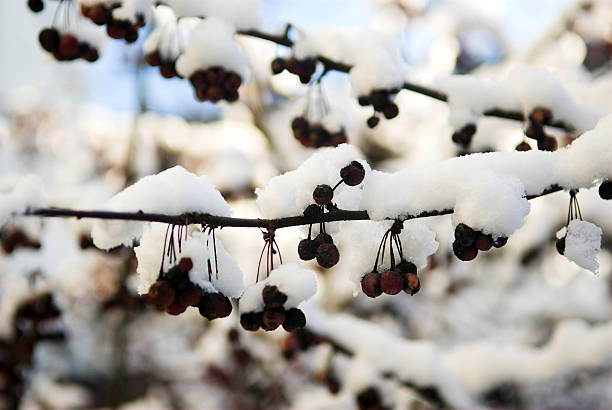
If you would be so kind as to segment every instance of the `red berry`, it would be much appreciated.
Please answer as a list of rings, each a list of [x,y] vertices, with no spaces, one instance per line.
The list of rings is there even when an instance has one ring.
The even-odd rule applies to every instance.
[[[186,306],[185,306],[181,304],[177,301],[174,302],[166,307],[166,311],[168,314],[175,315],[179,315],[186,311]]]
[[[493,245],[493,241],[492,237],[481,232],[479,232],[474,243],[474,244],[478,250],[483,251],[488,251]]]
[[[403,290],[408,294],[413,295],[417,293],[420,289],[420,280],[417,274],[412,272],[408,272],[403,274],[403,278],[404,284]]]
[[[106,27],[106,31],[109,36],[114,39],[124,39],[127,33],[127,28],[125,25],[115,21],[111,22],[109,22]]]
[[[179,293],[177,298],[180,304],[186,307],[193,306],[198,304],[202,296],[202,290],[198,287],[194,285],[194,286],[188,288],[180,292]]]
[[[240,317],[240,323],[243,328],[248,331],[256,331],[260,328],[262,321],[262,312],[255,313],[257,312],[248,312],[246,313],[242,313]]]
[[[333,190],[331,186],[324,184],[316,186],[313,192],[313,198],[316,203],[320,205],[326,205],[330,203],[333,197]]]
[[[292,332],[298,329],[305,327],[306,323],[306,319],[304,313],[300,309],[296,308],[290,308],[285,313],[285,319],[282,324],[283,328],[288,332]]]
[[[279,290],[277,286],[272,285],[266,285],[262,291],[262,296],[264,304],[266,308],[275,308],[282,307],[287,300],[287,295]]]
[[[184,273],[188,273],[193,267],[193,263],[191,258],[187,257],[184,257],[179,260],[178,268],[179,267],[180,272]]]
[[[280,326],[284,321],[286,316],[284,308],[280,307],[275,308],[268,308],[264,310],[262,317],[262,328],[267,331],[274,330]]]
[[[154,51],[149,53],[145,55],[145,62],[151,66],[156,67],[160,66],[162,64],[162,60],[160,55],[158,51],[156,50]]]
[[[149,303],[155,306],[162,307],[166,307],[173,303],[175,296],[175,292],[168,281],[164,280],[160,280],[153,283],[149,289],[147,296]]]
[[[316,253],[317,262],[321,267],[326,268],[330,268],[337,264],[339,260],[339,252],[336,246],[332,244],[325,243],[318,246]]]
[[[382,293],[380,279],[380,275],[375,272],[370,272],[363,276],[361,282],[361,287],[363,292],[369,297],[374,298],[381,295]]]
[[[363,181],[365,174],[365,170],[363,166],[359,161],[353,161],[341,169],[340,175],[344,183],[350,186],[355,186],[359,184]]]
[[[97,4],[88,8],[87,15],[95,24],[99,25],[103,25],[107,23],[110,19],[110,13],[103,4]]]
[[[207,94],[207,99],[211,101],[212,102],[217,102],[222,99],[223,99],[224,95],[224,93],[223,89],[219,86],[215,85],[212,85],[208,87]]]
[[[385,293],[391,295],[397,294],[403,290],[404,286],[403,279],[402,275],[398,272],[393,270],[390,270],[383,272],[380,278],[380,282],[381,290]]]

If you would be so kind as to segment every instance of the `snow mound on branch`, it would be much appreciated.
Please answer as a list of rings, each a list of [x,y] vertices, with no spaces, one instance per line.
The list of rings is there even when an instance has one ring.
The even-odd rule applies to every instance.
[[[264,306],[262,292],[266,285],[276,286],[282,292],[287,295],[287,300],[284,305],[285,308],[291,308],[296,307],[304,301],[310,298],[316,293],[317,287],[317,281],[315,273],[310,270],[305,269],[294,263],[289,264],[284,264],[273,270],[267,278],[247,287],[239,300],[240,313],[251,312],[260,312],[264,310]]]
[[[132,22],[136,22],[138,15],[142,15],[142,16],[147,22],[151,17],[153,9],[153,0],[123,0],[120,7],[113,9],[112,13],[114,18],[118,20],[126,20]]]
[[[401,56],[398,38],[375,30],[352,27],[341,27],[329,26],[302,30],[293,47],[294,54],[298,59],[320,55],[327,57],[333,57],[352,67],[349,73],[355,94],[359,96],[368,94],[375,89],[382,89],[401,88],[405,80],[406,65]]]
[[[193,212],[198,213],[208,213],[220,216],[229,216],[231,212],[229,206],[218,191],[206,176],[196,176],[178,165],[154,175],[145,177],[117,194],[102,205],[102,209],[117,212],[132,212],[157,213],[171,215],[176,215]],[[121,245],[130,246],[134,240],[140,237],[147,222],[112,220],[98,220],[93,223],[92,237],[95,245],[102,249],[108,249]]]
[[[0,227],[7,223],[10,218],[17,214],[25,212],[29,208],[45,207],[46,204],[44,198],[42,181],[36,176],[30,175],[20,179],[12,188],[9,192],[0,192]]]
[[[158,51],[161,57],[165,60],[172,61],[176,60],[181,53],[190,32],[201,21],[196,18],[183,18],[178,21],[172,9],[166,6],[159,6],[154,9],[153,18],[154,28],[143,43],[143,50],[146,54]]]
[[[256,189],[257,198],[256,202],[262,214],[267,218],[276,218],[301,215],[307,206],[314,203],[312,195],[316,186],[320,184],[327,184],[333,187],[340,179],[340,169],[361,156],[355,147],[347,144],[342,144],[337,147],[320,149],[304,162],[296,169],[270,179],[265,187]],[[353,187],[348,187],[342,184],[334,192],[332,202],[342,209],[351,210],[357,210],[361,197],[360,185]],[[370,168],[366,161],[360,161],[366,171],[364,181],[366,181],[370,172]]]
[[[207,292],[220,292],[229,297],[238,297],[244,291],[243,274],[236,262],[226,250],[220,240],[216,239],[216,249],[218,264],[218,277],[215,269],[214,252],[211,235],[202,232],[194,227],[190,227],[187,236],[183,235],[180,253],[178,249],[178,233],[175,228],[175,242],[177,253],[177,261],[184,257],[190,257],[193,263],[193,267],[189,273],[190,280]],[[138,262],[137,272],[139,276],[138,293],[143,294],[147,293],[151,285],[157,280],[161,265],[167,226],[167,224],[153,223],[143,235],[139,245],[134,249]],[[168,271],[174,264],[170,264],[168,256],[164,260],[163,271]],[[209,259],[213,274],[208,273],[208,263]]]
[[[185,78],[189,78],[194,72],[198,70],[216,66],[221,66],[226,69],[234,71],[240,75],[244,83],[248,78],[249,73],[248,68],[248,56],[242,48],[234,39],[235,29],[227,23],[217,18],[208,18],[201,22],[190,32],[189,41],[184,52],[178,59],[176,64],[177,72]]]
[[[575,263],[577,265],[594,273],[598,272],[599,266],[597,255],[601,247],[602,229],[596,225],[586,221],[578,220],[572,220],[568,226],[566,235],[564,256]]]
[[[204,1],[184,0],[166,0],[165,3],[169,5],[179,17],[204,17],[209,18],[213,17],[218,18],[230,23],[238,29],[243,30],[256,28],[260,25],[261,19],[261,0],[208,0]]]
[[[524,188],[519,179],[509,175],[500,175],[490,171],[485,171],[471,176],[464,182],[462,189],[458,191],[453,216],[454,224],[464,223],[474,229],[496,237],[502,234],[506,237],[523,225],[524,221],[530,210],[530,205],[525,196]]]

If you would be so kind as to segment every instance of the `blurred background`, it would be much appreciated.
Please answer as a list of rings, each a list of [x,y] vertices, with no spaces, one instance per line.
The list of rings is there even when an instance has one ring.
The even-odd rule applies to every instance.
[[[405,294],[369,299],[350,281],[350,257],[327,271],[298,259],[296,247],[304,232],[291,228],[277,232],[284,261],[302,263],[317,272],[320,290],[306,308],[308,326],[303,331],[244,332],[236,310],[228,319],[210,322],[190,310],[177,318],[146,307],[136,292],[136,260],[130,248],[102,252],[91,245],[91,221],[16,218],[2,228],[0,260],[0,408],[47,409],[302,409],[447,408],[479,406],[493,408],[610,409],[612,403],[612,205],[600,199],[595,188],[578,194],[584,219],[600,226],[604,232],[598,276],[579,268],[555,251],[555,234],[566,224],[568,195],[562,192],[531,201],[532,211],[505,248],[482,254],[473,262],[460,262],[452,254],[453,227],[449,216],[423,219],[441,246],[420,272],[421,292],[411,297]],[[242,36],[238,39],[250,57],[251,81],[240,88],[240,100],[232,104],[198,102],[188,81],[161,77],[157,68],[144,64],[142,46],[151,25],[142,28],[136,44],[105,38],[98,62],[58,62],[38,44],[38,32],[52,23],[57,2],[46,0],[43,12],[32,14],[24,0],[0,1],[0,192],[5,192],[27,174],[36,174],[44,183],[49,205],[93,209],[132,182],[178,164],[199,175],[206,174],[231,204],[236,216],[258,217],[254,191],[274,176],[296,168],[315,151],[294,139],[290,124],[308,102],[309,89],[287,72],[273,76],[269,63],[289,50],[264,40]],[[612,4],[607,0],[468,0],[261,0],[262,31],[281,32],[287,22],[304,29],[327,25],[366,28],[397,36],[410,79],[426,84],[440,75],[467,74],[501,79],[519,62],[545,68],[558,77],[576,101],[604,111],[612,111]],[[347,75],[332,71],[322,81],[326,102],[341,119],[348,139],[375,169],[390,171],[428,165],[469,152],[510,151],[524,139],[524,123],[483,117],[468,149],[453,144],[447,104],[404,90],[395,97],[401,114],[371,130],[365,123],[371,112],[358,104]],[[358,338],[377,333],[400,358],[413,357],[403,365],[425,367],[424,374],[442,372],[445,377],[416,379],[380,371],[380,366],[342,346],[338,332]],[[263,242],[259,230],[225,229],[218,235],[252,284]],[[347,255],[367,222],[351,222],[335,236],[341,255]],[[577,136],[551,127],[561,147]],[[434,358],[430,363],[417,359],[423,348]]]

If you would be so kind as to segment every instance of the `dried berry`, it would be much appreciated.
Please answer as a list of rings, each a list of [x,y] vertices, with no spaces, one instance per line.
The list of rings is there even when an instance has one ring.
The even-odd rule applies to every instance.
[[[455,231],[455,238],[464,248],[473,244],[476,238],[476,233],[473,229],[466,225],[461,223],[456,226]]]
[[[43,49],[49,52],[53,52],[58,49],[59,46],[60,36],[59,32],[53,28],[45,28],[40,32],[39,37],[39,41]]]
[[[402,273],[417,273],[417,268],[415,264],[409,261],[403,260],[401,262],[396,265],[397,269]]]
[[[273,308],[282,307],[284,303],[285,303],[287,299],[287,295],[279,290],[277,286],[266,285],[262,291],[262,296],[264,304],[266,308]]]
[[[278,57],[271,61],[271,68],[272,72],[276,75],[281,73],[285,68],[285,60]]]
[[[285,313],[285,319],[282,324],[283,328],[288,332],[292,332],[298,329],[305,327],[306,323],[306,319],[304,313],[300,309],[296,308],[290,308]]]
[[[88,9],[87,16],[97,25],[103,25],[108,23],[112,18],[109,10],[102,4],[96,4]]]
[[[530,145],[525,141],[520,142],[515,148],[516,151],[528,151],[532,149]]]
[[[391,295],[397,294],[402,291],[404,287],[404,283],[403,279],[402,274],[396,271],[392,270],[388,270],[383,272],[380,278],[380,282],[381,290],[385,293]]]
[[[302,117],[297,117],[292,120],[291,126],[292,130],[300,130],[305,131],[309,126],[309,122],[306,118]]]
[[[326,205],[330,203],[333,197],[333,191],[332,187],[326,184],[321,184],[316,187],[313,192],[313,198],[316,203],[320,205]]]
[[[334,244],[325,243],[318,246],[316,253],[317,262],[321,267],[326,268],[330,268],[337,264],[339,260],[339,252],[337,248]]]
[[[354,186],[358,185],[363,181],[365,174],[365,170],[363,166],[359,161],[353,161],[344,167],[340,171],[340,175],[344,183],[350,186]]]
[[[147,296],[147,300],[150,304],[155,306],[164,308],[172,304],[175,298],[175,292],[171,285],[168,281],[164,280],[158,280],[151,285],[148,292]]]
[[[230,315],[232,311],[232,305],[229,298],[220,293],[204,293],[198,305],[200,314],[210,320],[226,317]]]
[[[314,242],[316,243],[317,247],[325,243],[329,244],[333,244],[333,238],[328,234],[324,233],[320,233],[315,237]]]
[[[307,207],[306,208],[303,213],[304,217],[311,220],[318,220],[322,217],[323,211],[321,207],[315,204],[312,204]]]
[[[198,304],[202,296],[202,289],[194,285],[178,293],[177,299],[180,304],[186,307],[193,306]]]
[[[373,128],[377,126],[380,120],[376,115],[372,115],[374,116],[369,117],[367,121],[367,125],[369,128]]]
[[[151,66],[156,67],[160,66],[162,63],[162,59],[158,51],[156,50],[145,55],[145,62]]]
[[[481,232],[479,232],[474,243],[477,249],[481,251],[488,251],[493,245],[493,241],[492,237]]]
[[[417,274],[412,272],[408,272],[403,274],[404,285],[403,289],[407,294],[413,295],[417,293],[420,289],[420,280]]]
[[[280,326],[284,321],[286,316],[284,308],[280,307],[275,308],[268,308],[264,310],[262,317],[262,323],[261,327],[267,331],[274,330]]]
[[[386,119],[391,119],[395,118],[399,114],[399,110],[398,106],[394,103],[392,102],[388,102],[384,107],[382,112]]]
[[[556,150],[558,146],[556,138],[548,136],[546,136],[538,140],[537,145],[539,150],[548,151],[554,151]]]
[[[564,255],[566,243],[566,238],[565,236],[556,240],[556,248],[559,254]]]
[[[240,323],[243,328],[248,331],[257,331],[261,327],[262,319],[262,312],[248,312],[246,313],[242,313],[240,317]]]
[[[179,315],[183,313],[188,308],[177,301],[176,301],[166,307],[166,311],[168,314],[175,315]]]
[[[307,261],[315,258],[318,245],[316,242],[307,238],[300,241],[298,245],[298,254],[301,260]]]
[[[380,274],[374,272],[370,272],[363,276],[361,280],[361,287],[363,292],[369,297],[374,298],[380,296],[382,292],[380,280]]]
[[[603,199],[607,200],[611,200],[612,198],[612,180],[607,180],[609,181],[603,181],[599,187],[599,196]]]
[[[27,4],[31,11],[38,13],[38,12],[42,11],[44,7],[44,2],[43,4],[42,0],[28,0],[27,3]]]
[[[453,243],[453,251],[456,257],[463,261],[471,261],[477,256],[478,250],[473,244],[469,246],[463,246],[457,239]]]
[[[69,60],[77,57],[79,50],[79,43],[77,39],[74,35],[70,34],[64,34],[60,36],[58,49],[61,54],[64,58]]]

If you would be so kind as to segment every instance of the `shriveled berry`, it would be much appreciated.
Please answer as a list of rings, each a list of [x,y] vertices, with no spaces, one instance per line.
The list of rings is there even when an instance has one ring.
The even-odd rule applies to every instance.
[[[367,106],[371,104],[371,102],[368,96],[359,96],[358,98],[358,102],[360,106]]]
[[[532,149],[530,145],[525,141],[520,142],[515,148],[516,151],[528,151]]]
[[[242,313],[240,317],[240,323],[243,328],[248,331],[257,331],[261,327],[262,319],[262,312],[249,312],[245,313]]]
[[[392,102],[388,102],[384,107],[382,112],[386,119],[391,119],[395,118],[399,114],[399,110],[398,106],[394,103]]]
[[[317,263],[324,268],[330,268],[337,264],[339,260],[339,252],[336,246],[332,244],[325,243],[318,246],[316,254]]]
[[[284,308],[280,307],[275,308],[268,308],[264,310],[262,317],[262,323],[261,327],[267,331],[274,330],[280,326],[284,321],[286,316]]]
[[[198,304],[202,296],[202,289],[194,285],[178,293],[177,298],[180,304],[186,307],[193,306]]]
[[[403,274],[404,287],[403,288],[404,292],[413,295],[417,293],[420,289],[420,280],[417,273],[409,272]]]
[[[271,61],[271,68],[272,72],[276,75],[281,73],[285,68],[285,60],[279,57],[278,57]]]
[[[229,298],[220,293],[204,293],[198,305],[200,314],[210,320],[226,317],[230,315],[232,311],[232,306]]]
[[[326,205],[330,203],[333,198],[333,191],[332,187],[326,184],[321,184],[316,187],[313,192],[313,198],[316,203],[320,205]]]
[[[397,271],[393,270],[387,270],[381,274],[380,281],[381,289],[385,294],[393,295],[397,294],[403,290],[404,286],[402,274]]]
[[[266,285],[262,291],[262,296],[264,304],[266,308],[273,308],[282,307],[287,300],[287,295],[279,290],[277,286],[272,285]]]
[[[307,238],[300,241],[298,245],[298,254],[301,260],[307,261],[316,258],[316,253],[318,246],[315,241]]]
[[[43,49],[49,52],[52,52],[58,49],[60,40],[60,36],[58,31],[53,28],[45,28],[40,32],[39,37],[39,41]]]
[[[320,206],[319,206],[315,204],[310,204],[312,205],[307,206],[303,213],[304,217],[311,219],[316,220],[320,219],[323,213],[323,211]]]
[[[417,268],[415,264],[409,261],[403,260],[395,266],[397,267],[397,268],[400,272],[405,273],[415,273],[417,272]]]
[[[340,175],[344,183],[350,186],[354,186],[358,185],[363,181],[365,174],[365,170],[363,166],[359,161],[353,161],[344,167],[340,171]]]
[[[160,280],[153,283],[150,287],[147,296],[147,302],[155,306],[162,307],[166,307],[171,304],[172,304],[175,298],[175,292],[169,282],[165,280]]]
[[[376,115],[372,115],[374,116],[369,117],[367,121],[367,124],[369,128],[373,128],[377,126],[380,120]]]
[[[538,140],[537,145],[539,150],[548,151],[554,151],[556,150],[558,146],[556,138],[548,136],[546,136]]]
[[[333,244],[333,238],[328,234],[324,233],[320,233],[315,237],[314,242],[316,243],[317,247],[324,243]]]
[[[43,4],[42,0],[28,0],[27,4],[31,11],[38,13],[38,12],[42,11],[44,7],[44,2]]]
[[[601,183],[601,184],[598,191],[601,198],[607,200],[611,200],[612,198],[612,180],[608,180]]]
[[[131,44],[132,43],[136,42],[138,38],[138,31],[132,28],[131,28],[126,31],[126,33],[125,38],[126,42]]]
[[[508,238],[504,236],[501,236],[494,240],[493,245],[496,248],[500,248],[506,245]]]
[[[566,244],[566,236],[559,238],[556,241],[556,248],[559,254],[564,255],[565,248]]]
[[[188,308],[177,301],[174,301],[174,302],[166,307],[166,312],[172,315],[179,315],[183,313]]]
[[[479,232],[474,243],[477,249],[481,251],[488,251],[493,245],[493,241],[492,237],[481,232]]]
[[[193,263],[191,258],[187,257],[184,257],[179,260],[179,265],[178,263],[179,270],[183,273],[188,273],[193,267]]]
[[[361,280],[361,286],[362,290],[366,296],[373,298],[380,296],[382,293],[380,279],[380,274],[374,272],[370,272],[363,276]]]
[[[453,243],[453,251],[456,257],[463,261],[471,261],[477,256],[478,250],[473,244],[469,246],[463,246],[457,239]]]
[[[476,232],[471,228],[465,224],[461,223],[456,226],[455,231],[455,238],[461,245],[465,247],[469,246],[473,244],[476,238]]]
[[[283,328],[288,332],[292,332],[298,329],[305,327],[306,323],[306,319],[304,313],[300,309],[296,308],[290,308],[285,313],[285,319],[282,324]]]

